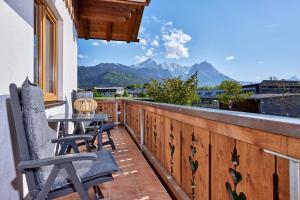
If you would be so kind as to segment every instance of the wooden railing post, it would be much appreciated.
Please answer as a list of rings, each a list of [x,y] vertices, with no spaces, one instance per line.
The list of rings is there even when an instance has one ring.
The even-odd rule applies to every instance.
[[[115,123],[118,127],[120,123],[119,122],[119,118],[118,120],[119,115],[118,106],[118,100],[115,100],[115,107],[116,113],[115,111],[116,121]]]
[[[144,111],[143,107],[141,107],[140,112],[140,142],[141,148],[143,148],[144,142]]]
[[[123,124],[124,122],[124,127],[126,127],[126,101],[123,101],[123,111],[124,119]]]

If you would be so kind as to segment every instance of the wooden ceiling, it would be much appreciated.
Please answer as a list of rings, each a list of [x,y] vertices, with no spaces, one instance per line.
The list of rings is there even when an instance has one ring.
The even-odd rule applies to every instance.
[[[149,5],[150,0],[77,0],[76,11],[77,9],[77,23],[78,37],[88,39],[102,39],[108,41],[113,41],[138,42],[138,34],[145,6]]]

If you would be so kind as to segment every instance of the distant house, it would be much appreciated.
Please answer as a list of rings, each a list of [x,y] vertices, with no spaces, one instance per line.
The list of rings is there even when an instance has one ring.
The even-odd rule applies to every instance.
[[[116,95],[122,96],[123,94],[124,96],[124,88],[122,87],[95,87],[94,89],[100,94],[106,97],[112,97]]]
[[[296,81],[278,80],[265,80],[260,83],[247,85],[243,86],[243,89],[246,89],[253,90],[254,95],[255,94],[267,94],[286,93],[300,93],[300,81]]]
[[[273,115],[286,116],[300,118],[300,93],[283,93],[279,94],[256,94],[251,96],[246,102],[250,102],[254,101],[257,102],[259,113]]]
[[[239,111],[275,115],[295,117],[300,117],[300,81],[273,80],[265,80],[260,83],[245,85],[241,88],[243,92],[251,92],[254,94],[246,100],[242,102],[235,103],[232,108],[232,110]],[[223,93],[225,91],[217,89],[211,90],[199,90],[197,93],[201,99],[198,106],[202,107],[213,108],[228,109],[226,105],[216,103],[218,95]]]
[[[139,97],[142,96],[140,95],[144,93],[145,94],[147,92],[146,89],[142,88],[137,88],[139,89],[128,89],[128,92],[129,96],[134,97]]]

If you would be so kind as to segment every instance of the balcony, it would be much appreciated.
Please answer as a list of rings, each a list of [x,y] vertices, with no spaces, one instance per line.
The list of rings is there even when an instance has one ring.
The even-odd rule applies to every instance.
[[[117,150],[113,151],[113,155],[116,160],[122,171],[114,175],[114,182],[105,183],[100,186],[106,200],[121,199],[127,200],[140,199],[146,200],[149,199],[158,199],[156,200],[165,199],[163,200],[171,199],[167,192],[152,169],[149,165],[128,133],[123,127],[118,127],[120,128],[115,128],[112,132]],[[58,198],[61,200],[81,199],[76,194],[72,194],[67,196],[63,198]],[[93,199],[93,194],[91,188],[90,195],[90,199]],[[110,150],[110,147],[105,149]]]
[[[146,163],[142,153],[173,198],[180,199],[230,199],[230,195],[243,194],[249,199],[299,199],[299,193],[299,167],[300,121],[296,119],[263,115],[188,107],[131,100],[105,101],[98,100],[98,110],[111,114],[116,124],[121,125],[116,131],[116,139],[123,137],[129,152],[122,152],[130,157],[137,157],[142,160],[138,162],[131,168],[125,169],[122,176],[126,176],[125,173],[141,173],[141,176],[134,175],[136,183],[144,182],[144,185],[136,190],[153,188],[153,184],[158,186],[158,192],[167,197],[158,199],[168,199],[166,193],[150,168]],[[139,195],[139,199],[156,199],[150,192],[148,196]],[[114,191],[113,182],[109,189],[111,194],[120,192],[118,190]],[[149,173],[154,177],[153,181],[148,182]],[[124,190],[124,194],[130,194],[130,188]],[[141,154],[137,149],[133,142],[139,147]],[[118,158],[119,153],[115,152],[116,157],[121,164]],[[129,185],[125,180],[124,185]],[[236,190],[233,183],[236,182]],[[127,131],[122,128],[123,124]]]

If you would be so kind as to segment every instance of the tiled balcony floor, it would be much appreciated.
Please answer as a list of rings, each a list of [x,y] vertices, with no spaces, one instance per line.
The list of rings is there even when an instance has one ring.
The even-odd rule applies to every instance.
[[[115,128],[112,132],[116,146],[116,150],[112,152],[120,167],[122,171],[114,175],[114,181],[100,185],[101,189],[104,195],[106,200],[166,200],[171,199],[163,186],[156,175],[151,168],[135,144],[132,139],[124,128]],[[78,195],[75,193],[59,199],[60,200],[67,200],[80,199]],[[90,199],[93,199],[93,191],[91,188],[90,193]]]

